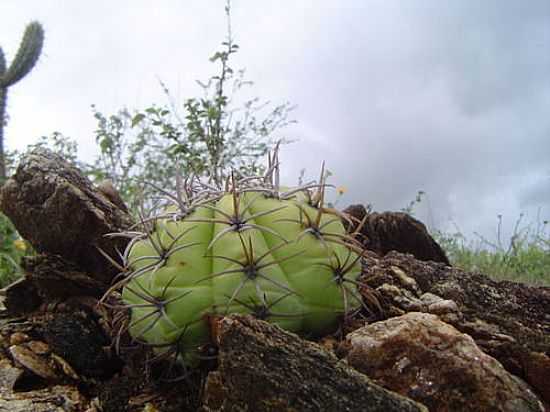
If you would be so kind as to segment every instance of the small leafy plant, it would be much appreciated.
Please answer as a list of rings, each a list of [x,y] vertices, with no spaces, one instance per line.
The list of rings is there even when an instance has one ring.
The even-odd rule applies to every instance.
[[[0,213],[0,288],[5,286],[20,276],[20,266],[19,266],[21,257],[29,253],[30,251],[30,247],[27,242],[20,238],[13,225],[6,216]]]
[[[159,82],[169,101],[168,105],[152,105],[144,109],[132,110],[123,109],[112,115],[105,115],[93,106],[94,115],[97,121],[96,140],[101,153],[90,172],[96,180],[111,179],[123,198],[130,206],[140,204],[142,196],[148,198],[152,195],[151,186],[142,186],[142,182],[154,183],[158,187],[175,190],[175,164],[179,165],[181,173],[186,176],[195,175],[205,177],[210,184],[219,185],[227,178],[230,171],[240,175],[261,172],[261,160],[280,138],[274,138],[275,132],[294,122],[288,118],[294,107],[287,103],[273,105],[256,97],[249,98],[243,92],[254,83],[245,78],[245,70],[235,70],[230,63],[232,58],[239,50],[239,46],[233,40],[230,15],[230,1],[225,6],[227,21],[227,35],[219,50],[210,57],[210,61],[217,66],[216,73],[205,81],[198,81],[202,96],[185,99],[182,110],[175,104],[166,84]]]

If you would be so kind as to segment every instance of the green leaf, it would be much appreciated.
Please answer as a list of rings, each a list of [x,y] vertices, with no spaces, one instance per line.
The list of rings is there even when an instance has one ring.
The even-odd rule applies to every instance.
[[[109,138],[105,138],[100,141],[100,148],[103,153],[107,152],[108,151],[112,148],[112,140]]]
[[[131,125],[132,128],[139,124],[145,117],[146,116],[142,113],[139,113],[135,115],[132,120]]]

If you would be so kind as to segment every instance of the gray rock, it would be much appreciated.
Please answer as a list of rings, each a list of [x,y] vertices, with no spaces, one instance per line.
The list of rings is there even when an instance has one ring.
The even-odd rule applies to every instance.
[[[24,157],[13,176],[6,182],[0,193],[0,208],[12,221],[21,235],[30,242],[37,252],[58,255],[75,264],[79,270],[87,273],[97,280],[109,283],[117,271],[98,251],[98,247],[115,257],[115,247],[124,248],[126,241],[103,237],[108,233],[121,231],[131,226],[132,220],[128,213],[115,204],[74,166],[68,163],[62,157],[40,147]]]
[[[507,372],[498,361],[481,351],[469,335],[463,334],[450,325],[442,322],[436,315],[414,312],[364,327],[347,336],[349,351],[347,358],[349,364],[370,377],[381,385],[424,404],[432,411],[523,411],[544,412],[544,407],[527,385],[521,380]]]
[[[217,371],[209,374],[205,390],[204,411],[234,411],[239,410],[258,411],[405,411],[428,411],[425,407],[404,397],[391,392],[373,383],[370,379],[354,370],[317,344],[303,340],[294,334],[287,332],[276,326],[253,318],[249,316],[233,315],[216,322],[216,338],[219,348],[219,366]]]

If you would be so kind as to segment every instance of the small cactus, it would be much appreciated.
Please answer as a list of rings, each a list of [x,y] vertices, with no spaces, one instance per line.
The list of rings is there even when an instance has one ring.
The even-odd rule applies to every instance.
[[[19,48],[11,64],[7,68],[4,52],[0,47],[0,184],[6,179],[6,172],[3,128],[6,121],[6,114],[7,94],[8,88],[18,82],[30,72],[36,64],[38,60],[42,50],[44,39],[44,31],[40,23],[36,22],[32,22],[27,25]]]
[[[153,346],[159,354],[175,354],[178,361],[186,365],[194,365],[198,359],[199,348],[210,341],[208,317],[231,313],[248,313],[302,335],[318,336],[335,329],[342,318],[359,309],[363,304],[357,279],[361,271],[360,262],[362,250],[352,236],[346,234],[340,213],[324,207],[325,184],[323,170],[319,183],[309,183],[293,189],[279,187],[277,148],[265,175],[259,177],[229,178],[223,190],[209,186],[195,179],[184,182],[178,178],[176,195],[167,194],[173,205],[163,207],[157,216],[142,219],[142,230],[112,235],[132,238],[122,256],[122,278],[111,290],[122,289],[123,306],[130,309],[129,333],[136,340]]]

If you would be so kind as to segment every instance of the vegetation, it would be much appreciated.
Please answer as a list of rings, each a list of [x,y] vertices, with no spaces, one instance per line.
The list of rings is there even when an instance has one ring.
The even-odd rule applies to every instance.
[[[505,240],[502,234],[503,218],[501,214],[497,216],[496,234],[494,241],[474,232],[474,239],[466,237],[456,224],[454,232],[446,232],[436,229],[430,233],[445,251],[452,265],[470,272],[480,272],[497,280],[507,280],[545,286],[550,286],[550,236],[548,224],[548,220],[542,220],[539,215],[536,223],[523,223],[524,216],[522,213],[515,222],[513,232],[509,239]],[[421,203],[426,194],[424,191],[418,191],[416,197],[401,211],[413,215],[415,207]]]
[[[245,70],[234,70],[231,65],[231,57],[240,49],[231,36],[230,2],[225,9],[227,20],[227,35],[219,50],[210,57],[210,61],[217,65],[217,72],[206,81],[196,81],[202,90],[202,96],[186,99],[181,111],[174,102],[167,87],[161,81],[161,85],[170,103],[166,105],[152,105],[144,109],[134,110],[122,109],[112,115],[105,115],[93,107],[94,115],[97,121],[96,140],[101,154],[87,170],[93,180],[111,179],[125,201],[134,209],[156,187],[175,191],[176,164],[181,175],[206,177],[211,184],[220,187],[231,169],[240,175],[261,172],[260,160],[273,148],[278,140],[274,136],[276,132],[294,121],[288,118],[294,108],[288,102],[273,106],[257,97],[247,98],[241,95],[245,88],[250,87],[254,84],[245,78]]]
[[[7,96],[8,88],[12,86],[28,74],[34,67],[41,53],[44,39],[44,32],[42,26],[37,22],[32,22],[27,26],[17,53],[11,64],[7,66],[3,50],[0,47],[0,185],[6,180],[6,167],[3,130],[6,122],[6,114]]]
[[[19,265],[22,257],[27,254],[31,253],[30,245],[18,235],[12,223],[2,214],[0,214],[0,288],[17,279],[20,275]]]
[[[441,231],[436,231],[432,234],[438,243],[442,246],[453,265],[467,271],[480,272],[492,277],[497,280],[507,280],[545,286],[550,286],[550,235],[548,231],[548,220],[540,221],[534,226],[530,224],[522,225],[523,215],[518,217],[512,236],[505,242],[501,237],[502,216],[498,215],[498,219],[496,240],[492,241],[476,233],[476,240],[467,239],[458,228],[454,233],[445,233]]]

